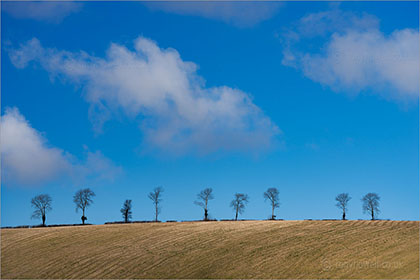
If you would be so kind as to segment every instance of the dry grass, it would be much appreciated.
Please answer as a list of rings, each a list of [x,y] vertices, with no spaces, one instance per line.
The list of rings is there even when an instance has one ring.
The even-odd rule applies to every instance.
[[[1,278],[7,278],[207,278],[304,278],[308,279],[321,278],[375,278],[386,279],[419,278],[419,222],[409,221],[244,221],[240,222],[207,222],[111,225],[76,227],[19,229],[2,229]]]

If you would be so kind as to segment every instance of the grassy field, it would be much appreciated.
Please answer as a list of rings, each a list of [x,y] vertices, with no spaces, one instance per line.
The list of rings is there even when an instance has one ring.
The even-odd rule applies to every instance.
[[[373,278],[388,279],[419,278],[419,221],[252,221],[230,222],[194,222],[83,226],[49,228],[15,229],[1,229],[1,278],[8,278],[168,278],[304,278],[308,279],[321,278]]]

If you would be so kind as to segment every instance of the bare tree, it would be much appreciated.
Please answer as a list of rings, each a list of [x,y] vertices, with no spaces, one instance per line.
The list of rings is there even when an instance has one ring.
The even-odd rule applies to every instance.
[[[235,215],[235,221],[237,221],[239,212],[241,214],[242,214],[244,210],[247,203],[248,203],[249,199],[248,195],[240,193],[235,193],[234,198],[231,202],[230,205],[232,207],[236,214]]]
[[[76,192],[73,198],[73,200],[76,205],[76,211],[77,213],[80,208],[82,211],[82,215],[81,220],[83,225],[87,219],[85,215],[85,211],[87,207],[91,205],[93,202],[92,198],[96,195],[95,194],[94,192],[88,188],[84,189],[83,189]]]
[[[161,196],[162,196],[162,192],[164,191],[162,187],[158,187],[154,189],[152,193],[151,191],[148,196],[152,201],[155,206],[155,220],[157,223],[158,219],[158,216],[160,212],[160,202],[162,201]]]
[[[335,199],[337,201],[336,206],[342,210],[342,220],[346,220],[346,216],[347,206],[348,202],[352,199],[351,198],[348,193],[342,193],[338,195],[337,195]]]
[[[380,198],[378,194],[374,193],[368,193],[362,198],[363,206],[363,211],[364,213],[368,213],[371,215],[371,219],[374,220],[375,220],[375,215],[376,217],[379,213],[379,202]]]
[[[277,188],[268,188],[266,192],[264,192],[264,199],[265,201],[269,200],[271,204],[272,208],[272,211],[271,220],[275,220],[275,216],[274,212],[276,207],[277,209],[280,205],[279,200],[279,192]]]
[[[198,200],[202,200],[200,201],[195,201],[194,203],[204,209],[204,220],[207,221],[208,219],[208,201],[214,198],[212,194],[212,188],[207,188],[203,190],[197,195]]]
[[[46,212],[50,211],[52,209],[51,205],[52,201],[51,197],[47,194],[40,194],[42,195],[35,196],[31,201],[31,206],[35,209],[31,217],[32,218],[41,218],[42,220],[42,225],[45,226],[46,216]]]
[[[123,206],[120,211],[121,211],[122,215],[124,219],[125,223],[128,223],[132,216],[132,210],[131,212],[132,207],[132,203],[131,205],[132,200],[128,200],[128,199],[124,202]]]

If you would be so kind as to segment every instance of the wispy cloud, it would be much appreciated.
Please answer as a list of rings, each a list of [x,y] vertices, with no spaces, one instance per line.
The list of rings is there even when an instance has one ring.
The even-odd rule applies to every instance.
[[[2,170],[2,181],[14,185],[36,186],[40,184],[65,178],[75,181],[96,180],[112,180],[122,172],[121,168],[116,166],[99,151],[93,152],[87,152],[87,158],[81,161],[69,153],[59,148],[51,146],[43,135],[35,129],[34,129],[17,108],[6,108],[5,113],[2,117],[1,122],[1,148]]]
[[[379,21],[376,17],[366,14],[357,15],[351,12],[346,12],[338,9],[310,14],[302,18],[290,29],[284,32],[281,36],[283,47],[283,65],[294,67],[303,72],[306,77],[327,86],[338,92],[348,92],[354,95],[363,90],[369,90],[388,99],[403,101],[413,101],[417,100],[419,88],[419,31],[414,29],[408,29],[395,30],[390,34],[385,34],[379,30]],[[310,47],[315,40],[324,40],[324,45],[320,48],[314,49]]]
[[[182,15],[197,16],[206,18],[225,22],[240,27],[250,27],[270,18],[277,14],[283,3],[279,2],[213,2],[209,1],[201,2],[143,2],[150,10],[157,10]]]
[[[154,41],[140,36],[134,43],[134,50],[112,43],[105,58],[91,56],[84,52],[75,53],[44,48],[36,38],[24,44],[20,48],[9,51],[10,57],[16,67],[23,68],[33,61],[38,63],[54,77],[59,76],[83,87],[85,99],[91,104],[91,117],[97,130],[116,112],[123,112],[129,117],[139,119],[144,138],[143,147],[152,150],[157,149],[165,153],[182,154],[190,152],[204,154],[222,150],[231,151],[259,152],[270,148],[280,132],[279,128],[253,103],[250,95],[238,89],[225,86],[206,88],[204,79],[196,74],[197,65],[192,62],[183,61],[175,49],[161,49]]]
[[[6,12],[12,16],[19,19],[31,19],[41,21],[45,21],[55,23],[59,23],[66,17],[73,13],[77,12],[81,9],[83,4],[79,2],[55,1],[34,2],[26,1],[14,1],[9,2],[2,2],[2,10]]]

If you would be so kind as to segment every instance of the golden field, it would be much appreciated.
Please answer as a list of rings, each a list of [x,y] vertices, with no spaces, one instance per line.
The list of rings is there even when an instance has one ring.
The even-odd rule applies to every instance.
[[[302,278],[308,279],[321,278],[419,279],[419,221],[221,221],[215,222],[150,223],[18,229],[1,229],[1,278],[40,278],[44,279],[59,278],[192,278],[257,278],[261,279]]]

